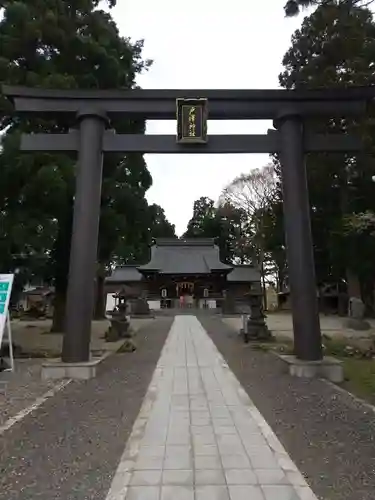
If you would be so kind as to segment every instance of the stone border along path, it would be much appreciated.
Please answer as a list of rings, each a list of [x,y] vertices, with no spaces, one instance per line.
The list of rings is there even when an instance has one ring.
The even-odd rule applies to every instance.
[[[195,316],[183,315],[175,318],[138,417],[135,423],[105,500],[318,500],[279,441],[241,386]]]

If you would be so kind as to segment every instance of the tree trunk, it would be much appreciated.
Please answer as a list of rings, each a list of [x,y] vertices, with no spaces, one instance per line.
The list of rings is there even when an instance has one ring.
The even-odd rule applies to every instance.
[[[277,285],[276,292],[279,293],[283,291],[282,289],[283,287],[283,273],[279,265],[277,265],[277,279],[276,277]]]
[[[361,300],[361,291],[360,282],[358,276],[354,273],[348,269],[346,274],[347,278],[347,290],[349,299],[352,297],[360,298]]]
[[[59,220],[58,232],[53,252],[54,266],[54,279],[55,291],[54,308],[51,332],[64,332],[65,328],[65,316],[66,298],[68,283],[70,252],[70,246],[72,226],[72,203],[66,208],[66,212]]]
[[[65,331],[65,320],[66,298],[66,293],[62,293],[56,290],[54,301],[53,319],[52,320],[51,333],[61,333]]]
[[[339,317],[343,317],[347,316],[348,310],[348,297],[346,293],[343,293],[339,292],[338,295],[338,315]]]
[[[104,283],[105,279],[101,272],[97,273],[95,290],[96,296],[94,314],[94,320],[100,320],[105,319],[105,312],[106,302],[104,292]]]
[[[268,308],[267,292],[265,280],[265,276],[264,265],[263,259],[262,258],[261,267],[261,280],[262,284],[263,300],[263,307],[266,312]]]
[[[367,278],[367,276],[360,279],[361,296],[365,307],[365,315],[369,317],[374,317],[374,301],[373,284],[372,280]]]
[[[259,245],[260,255],[260,263],[261,283],[263,299],[263,308],[266,312],[268,307],[267,294],[265,278],[265,269],[264,267],[265,253],[261,245]]]

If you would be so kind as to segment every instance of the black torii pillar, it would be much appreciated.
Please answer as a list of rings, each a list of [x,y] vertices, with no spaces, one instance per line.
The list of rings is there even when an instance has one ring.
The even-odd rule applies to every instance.
[[[317,361],[323,358],[318,302],[316,292],[315,270],[311,229],[310,210],[306,169],[304,153],[304,138],[303,121],[295,110],[285,110],[279,114],[274,123],[275,127],[279,129],[281,142],[281,150],[280,154],[282,173],[282,181],[286,246],[289,279],[292,305],[292,312],[294,335],[294,350],[298,359],[306,361]]]
[[[107,119],[105,113],[95,108],[83,108],[76,117],[79,123],[79,150],[72,234],[66,312],[66,329],[63,341],[62,361],[70,363],[88,361],[90,356],[91,323],[93,314],[94,302],[94,281],[97,258],[98,239],[100,215],[103,160],[103,138]]]

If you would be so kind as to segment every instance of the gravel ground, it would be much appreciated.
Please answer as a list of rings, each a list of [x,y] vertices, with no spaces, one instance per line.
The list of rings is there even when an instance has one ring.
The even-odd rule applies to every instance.
[[[369,408],[354,400],[351,396],[320,380],[304,380],[291,377],[285,373],[285,364],[270,353],[254,350],[244,345],[235,332],[218,319],[201,316],[199,319],[248,394],[270,425],[317,495],[323,500],[373,500],[375,496],[375,413]]]
[[[57,385],[56,381],[41,381],[41,366],[45,359],[30,358],[32,359],[15,358],[15,372],[0,372],[0,427],[11,417],[30,405],[38,398]],[[47,351],[58,352],[61,347],[62,335],[55,334],[51,335],[39,335],[36,330],[46,330],[46,321],[35,322],[37,326],[32,324],[34,328],[27,328],[29,323],[25,323],[18,321],[17,328],[12,328],[16,333],[16,342],[29,352],[34,350],[39,351]],[[92,337],[92,348],[99,350],[103,349],[110,350],[118,348],[118,343],[105,343],[101,337],[104,331],[107,326],[107,322],[98,322],[93,322]],[[145,326],[150,324],[153,320],[149,319],[131,319],[132,330],[136,331]],[[21,327],[25,327],[23,331]]]
[[[14,373],[8,372],[0,372],[0,427],[4,424],[6,420],[34,402],[36,398],[41,396],[56,385],[56,381],[41,381],[41,365],[44,360],[38,359],[27,359],[21,360],[15,359],[15,366],[16,370]]]
[[[106,371],[99,377],[86,382],[73,382],[31,414],[0,437],[0,500],[103,500],[108,492],[115,471],[145,394],[173,318],[161,318],[143,327],[136,335],[138,350],[131,354],[117,354],[108,359]]]

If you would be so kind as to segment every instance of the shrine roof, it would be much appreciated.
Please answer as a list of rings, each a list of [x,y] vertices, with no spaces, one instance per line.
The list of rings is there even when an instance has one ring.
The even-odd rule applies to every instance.
[[[131,265],[126,265],[122,266],[117,266],[111,275],[105,279],[106,283],[117,283],[134,282],[139,282],[142,278],[142,274],[138,271],[137,266]]]
[[[149,263],[138,268],[142,272],[155,271],[161,274],[209,274],[215,271],[229,272],[233,267],[221,262],[219,256],[219,248],[215,244],[213,239],[156,239],[154,244],[151,248],[151,259]]]
[[[227,279],[228,282],[253,282],[260,281],[261,277],[259,269],[251,265],[233,265],[233,271],[228,274]]]
[[[138,282],[142,280],[142,274],[138,270],[136,266],[118,266],[106,280],[106,284],[117,283]],[[253,282],[260,281],[260,272],[255,267],[248,265],[238,266],[234,265],[232,271],[227,276],[227,281],[240,283],[243,282]]]
[[[107,284],[115,283],[138,282],[142,280],[142,274],[149,272],[156,272],[160,274],[192,275],[205,274],[221,271],[227,274],[227,282],[254,282],[260,280],[260,274],[258,269],[251,265],[235,265],[231,266],[221,262],[219,256],[219,249],[215,244],[214,239],[196,239],[156,239],[154,244],[151,248],[151,259],[148,264],[139,266],[131,265],[119,266],[113,271],[112,275],[105,279]]]

